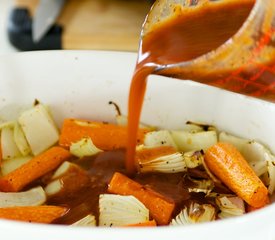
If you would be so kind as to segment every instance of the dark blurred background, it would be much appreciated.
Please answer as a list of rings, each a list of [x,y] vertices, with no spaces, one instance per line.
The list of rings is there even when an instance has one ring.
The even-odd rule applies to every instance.
[[[44,50],[53,49],[91,49],[110,50],[137,51],[141,27],[145,17],[154,1],[150,0],[12,0],[0,0],[0,54],[15,51]],[[49,25],[49,19],[54,21]],[[35,30],[33,27],[34,21],[36,25]],[[37,39],[36,35],[41,36]],[[52,6],[57,3],[56,7]],[[51,19],[55,15],[55,19]],[[44,30],[45,33],[41,35]]]

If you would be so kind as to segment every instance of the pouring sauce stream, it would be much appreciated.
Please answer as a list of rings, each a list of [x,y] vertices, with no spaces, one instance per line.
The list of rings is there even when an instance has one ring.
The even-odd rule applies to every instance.
[[[138,126],[144,97],[147,78],[150,74],[154,74],[158,65],[164,65],[191,60],[211,51],[215,49],[236,34],[249,15],[254,5],[254,0],[250,1],[224,1],[224,3],[214,4],[198,7],[194,10],[167,19],[160,23],[142,38],[138,60],[131,84],[129,97],[128,114],[129,119],[128,126],[128,146],[126,160],[126,166],[128,173],[133,174],[135,170],[134,160]],[[199,82],[204,82],[194,74],[192,79]],[[239,92],[250,95],[254,95],[254,92]],[[275,97],[271,94],[274,98],[267,100],[275,101]],[[219,87],[225,88],[222,82]],[[179,78],[183,79],[187,76],[183,75]],[[216,86],[218,84],[211,84]]]

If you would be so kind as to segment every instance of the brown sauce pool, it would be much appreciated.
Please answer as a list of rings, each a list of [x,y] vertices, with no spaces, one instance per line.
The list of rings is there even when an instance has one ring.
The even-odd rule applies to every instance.
[[[71,224],[91,213],[98,219],[99,215],[99,195],[102,194],[107,193],[108,184],[116,171],[127,175],[125,167],[125,150],[117,150],[115,151],[103,152],[94,157],[88,157],[76,160],[74,162],[83,168],[89,174],[89,181],[77,191],[72,192],[66,195],[62,194],[48,200],[47,204],[69,207],[70,211],[66,215],[56,221],[57,224]],[[195,201],[199,203],[210,203],[215,206],[215,202],[210,198],[206,198],[204,193],[189,193],[188,188],[194,187],[194,183],[188,178],[186,173],[165,174],[163,173],[149,173],[143,174],[138,173],[132,175],[132,179],[142,184],[146,187],[156,191],[175,202],[176,206],[173,216],[174,218],[184,206],[188,206],[191,202]],[[190,173],[193,179],[200,179],[207,177],[206,173],[202,169],[197,169]],[[219,193],[232,193],[224,187],[217,186],[214,190]]]

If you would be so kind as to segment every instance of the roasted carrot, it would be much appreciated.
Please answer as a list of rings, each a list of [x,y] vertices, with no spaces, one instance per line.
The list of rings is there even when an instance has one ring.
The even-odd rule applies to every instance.
[[[226,143],[221,143],[221,142],[214,145],[207,150],[205,154],[205,161],[210,170],[230,189],[234,192],[241,198],[253,207],[257,208],[265,206],[268,202],[268,190],[262,182],[257,176],[251,168],[247,162],[233,145]]]
[[[154,220],[150,220],[152,221],[142,222],[144,223],[131,224],[124,226],[127,227],[156,227],[157,225],[156,221]]]
[[[12,220],[40,223],[51,223],[55,220],[64,215],[65,215],[68,210],[68,209],[64,207],[52,206],[32,206],[28,207],[18,207],[0,208],[0,218]]]
[[[252,212],[260,209],[263,207],[254,207],[250,205],[247,205],[246,208],[246,212]],[[270,202],[270,200],[269,197],[266,204],[269,204]]]
[[[143,186],[120,173],[116,172],[113,176],[110,183],[109,182],[108,191],[111,193],[123,195],[131,195],[135,197],[139,200],[149,209],[151,216],[155,219],[158,224],[163,225],[170,223],[171,216],[173,212],[175,207],[175,203],[171,200],[160,194],[150,189]]]
[[[17,192],[23,189],[27,185],[45,174],[53,170],[59,166],[63,162],[68,159],[71,155],[68,151],[60,147],[53,147],[45,152],[35,157],[28,162],[17,169],[6,175],[0,178],[0,191],[9,192]]]
[[[246,210],[246,212],[253,212],[258,210],[262,208],[256,208],[249,205],[247,205]]]
[[[112,150],[117,149],[126,148],[127,144],[127,126],[121,126],[113,124],[99,122],[95,122],[83,120],[73,119],[65,119],[62,126],[61,133],[59,141],[59,144],[64,147],[69,147],[73,143],[78,141],[85,137],[90,137],[95,145],[97,147],[103,150]],[[142,144],[144,137],[145,133],[149,131],[148,129],[140,129],[138,133],[138,142]]]

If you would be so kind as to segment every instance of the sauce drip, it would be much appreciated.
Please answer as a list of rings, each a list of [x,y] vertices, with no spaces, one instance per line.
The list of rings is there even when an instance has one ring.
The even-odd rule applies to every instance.
[[[128,148],[126,166],[129,173],[134,173],[134,160],[138,125],[140,117],[146,86],[147,77],[151,74],[159,74],[169,76],[173,76],[183,79],[190,79],[243,94],[252,96],[275,102],[275,91],[274,87],[275,77],[275,68],[274,64],[268,67],[270,71],[266,71],[260,66],[250,75],[245,71],[237,71],[237,73],[232,70],[224,69],[224,72],[217,72],[205,77],[196,73],[196,69],[191,73],[169,71],[169,69],[165,72],[158,72],[158,66],[178,63],[192,60],[215,49],[236,34],[247,18],[253,7],[255,2],[251,1],[218,1],[216,5],[214,2],[194,8],[183,13],[171,17],[155,25],[142,39],[138,60],[132,81],[130,89],[128,111],[129,122],[128,127]],[[255,80],[247,81],[251,78],[255,78]]]

